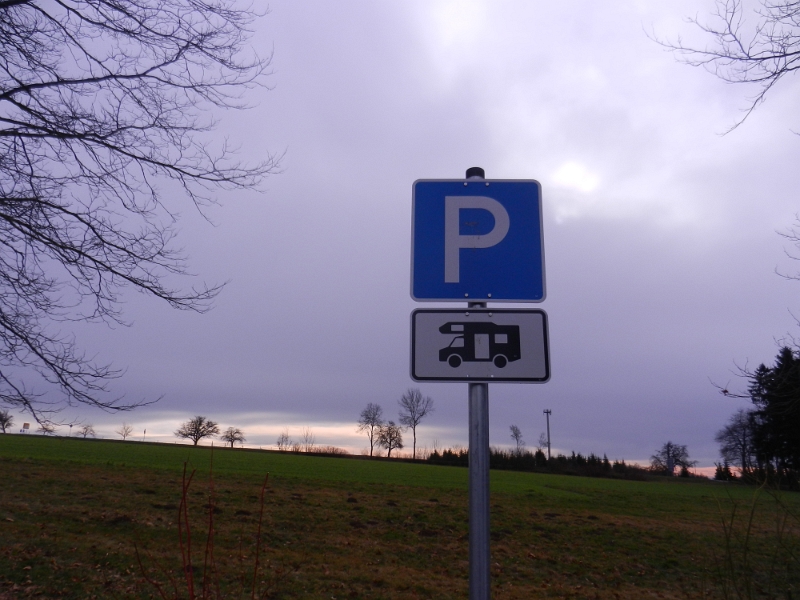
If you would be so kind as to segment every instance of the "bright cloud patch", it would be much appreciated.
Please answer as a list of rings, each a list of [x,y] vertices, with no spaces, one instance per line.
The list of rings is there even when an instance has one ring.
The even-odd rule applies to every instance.
[[[557,185],[584,193],[589,193],[595,190],[599,184],[599,177],[594,173],[579,163],[573,162],[567,162],[557,169],[552,178],[552,182]]]

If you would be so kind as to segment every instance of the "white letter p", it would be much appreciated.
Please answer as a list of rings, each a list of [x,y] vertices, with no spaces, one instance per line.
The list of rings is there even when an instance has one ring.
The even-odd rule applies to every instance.
[[[509,216],[505,208],[495,199],[482,196],[445,196],[445,283],[458,283],[460,279],[460,272],[459,249],[464,248],[488,248],[496,245],[504,239],[508,232],[510,223]],[[493,215],[495,222],[494,228],[488,233],[481,235],[460,235],[460,213],[460,209],[484,209]]]

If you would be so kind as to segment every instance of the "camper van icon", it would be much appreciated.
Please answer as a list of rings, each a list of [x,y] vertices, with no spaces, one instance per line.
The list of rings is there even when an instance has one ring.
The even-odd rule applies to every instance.
[[[520,327],[516,325],[500,325],[490,322],[448,322],[438,328],[441,333],[454,335],[449,345],[439,351],[439,361],[448,363],[451,367],[456,368],[463,362],[492,362],[496,368],[504,368],[508,363],[521,359],[520,344]]]

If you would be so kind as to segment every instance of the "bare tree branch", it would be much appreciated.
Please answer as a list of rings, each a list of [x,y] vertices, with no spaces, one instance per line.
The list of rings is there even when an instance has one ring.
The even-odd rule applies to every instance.
[[[673,476],[675,467],[678,466],[687,469],[697,464],[697,461],[690,460],[688,451],[686,445],[675,444],[668,440],[651,458],[651,465],[653,470]]]
[[[416,460],[416,428],[425,417],[434,410],[432,397],[424,396],[418,388],[409,388],[402,396],[398,402],[400,406],[400,413],[399,418],[400,424],[412,430],[413,440],[413,447],[412,458]]]
[[[518,456],[522,455],[523,450],[525,445],[523,438],[522,433],[519,427],[515,425],[510,425],[510,437],[514,440],[515,444],[515,452]]]
[[[133,431],[133,427],[129,424],[123,423],[121,427],[114,432],[122,437],[123,441],[127,439],[131,435]]]
[[[691,66],[702,67],[723,81],[734,84],[753,84],[758,90],[749,100],[743,115],[728,131],[740,126],[764,100],[769,91],[783,78],[800,69],[800,3],[787,0],[761,0],[759,7],[752,10],[749,20],[741,0],[717,0],[715,10],[708,21],[701,21],[698,17],[687,19],[710,38],[710,44],[703,47],[687,45],[679,38],[674,42],[659,39],[654,35],[650,36],[658,43],[677,54],[680,61]]]
[[[244,93],[265,84],[271,57],[260,57],[248,48],[251,26],[258,13],[231,0],[139,0],[124,3],[113,0],[0,0],[0,404],[28,411],[38,422],[48,421],[56,411],[77,403],[113,410],[129,410],[143,404],[110,397],[107,382],[121,375],[119,370],[95,362],[80,351],[72,335],[60,331],[69,321],[123,322],[119,296],[126,287],[139,290],[182,310],[207,311],[222,285],[201,285],[185,290],[173,286],[174,275],[188,275],[185,257],[175,245],[175,186],[199,210],[215,202],[215,191],[258,188],[266,175],[277,172],[279,157],[270,155],[252,165],[240,162],[226,140],[215,141],[212,109],[247,108]]]
[[[233,448],[235,443],[239,443],[243,444],[246,440],[246,438],[240,428],[228,427],[225,431],[220,437],[223,442],[229,443],[231,448]]]
[[[383,411],[380,405],[373,403],[368,403],[367,407],[361,412],[358,422],[358,431],[362,432],[366,432],[370,446],[370,458],[373,454],[375,445],[379,443],[379,438],[380,428],[384,422],[382,417]]]
[[[393,449],[401,449],[404,447],[402,437],[402,428],[390,420],[379,427],[378,436],[378,441],[380,446],[388,450],[387,457],[391,458],[391,453]]]
[[[219,434],[219,427],[217,423],[208,419],[204,416],[198,415],[183,423],[174,433],[177,437],[191,440],[195,446],[204,438],[209,437],[213,437]]]

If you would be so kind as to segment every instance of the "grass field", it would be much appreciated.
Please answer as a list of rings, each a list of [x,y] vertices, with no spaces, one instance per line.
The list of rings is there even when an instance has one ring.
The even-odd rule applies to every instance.
[[[214,571],[206,588],[209,597],[250,598],[257,543],[261,543],[256,585],[266,598],[467,598],[467,470],[394,461],[319,457],[275,452],[214,448],[212,490],[208,474],[213,453],[208,447],[0,434],[0,598],[160,598],[152,582],[176,582],[177,590],[167,585],[166,598],[188,597],[177,529],[184,461],[198,471],[187,495],[195,560],[191,572],[199,587],[203,574],[209,516],[214,519]],[[639,482],[495,471],[491,472],[493,593],[495,598],[668,598],[735,597],[735,585],[748,597],[800,598],[798,494],[774,495],[743,486],[684,480]],[[266,472],[269,476],[261,521],[260,489]],[[748,534],[750,508],[756,508]],[[728,537],[723,522],[733,526]]]

